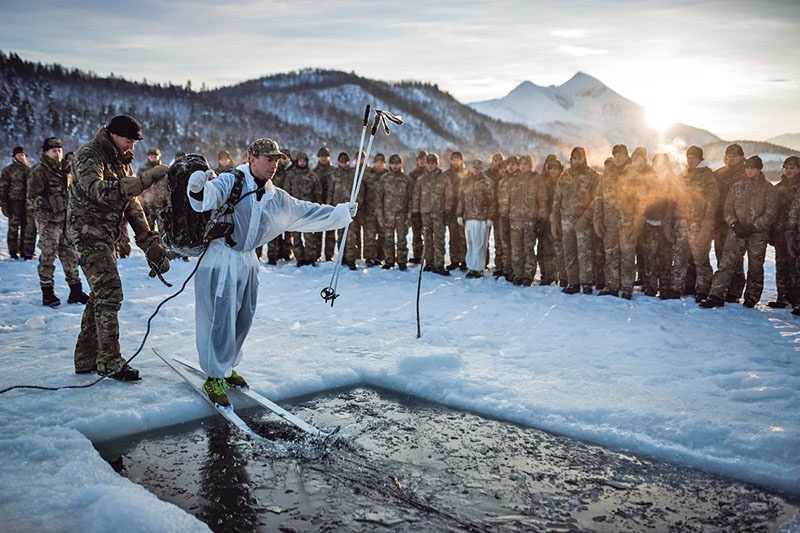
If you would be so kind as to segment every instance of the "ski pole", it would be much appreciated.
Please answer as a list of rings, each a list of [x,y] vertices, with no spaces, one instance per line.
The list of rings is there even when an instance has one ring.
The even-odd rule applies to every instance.
[[[330,300],[332,306],[337,297],[336,290],[338,283],[339,272],[341,267],[349,228],[349,223],[343,230],[343,237],[339,244],[337,257],[332,274],[329,286],[323,289],[320,294],[323,299],[326,303]],[[353,202],[357,196],[358,191],[357,187],[358,183],[358,178],[361,167],[361,160],[360,155],[363,148],[365,138],[369,123],[369,117],[371,108],[370,104],[367,104],[365,111],[361,136],[357,157],[357,161],[354,174],[353,183],[351,189],[350,201]],[[373,131],[376,131],[376,127],[373,127]]]

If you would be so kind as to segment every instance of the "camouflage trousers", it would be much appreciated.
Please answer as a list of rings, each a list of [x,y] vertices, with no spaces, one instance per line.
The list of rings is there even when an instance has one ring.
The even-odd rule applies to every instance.
[[[364,236],[364,258],[368,260],[382,260],[384,250],[383,241],[383,235],[379,221],[375,216],[370,215],[365,217],[363,228]]]
[[[33,216],[32,210],[26,208],[24,202],[13,202],[9,208],[9,213],[7,239],[7,243],[9,254],[13,256],[15,255],[27,258],[32,258],[35,248],[37,232]]]
[[[617,224],[607,228],[603,237],[604,261],[604,276],[605,286],[610,289],[616,291],[620,290],[632,293],[635,280],[636,270],[635,264],[636,254],[636,244],[631,237],[631,227],[621,224]]]
[[[642,234],[641,243],[642,255],[648,259],[644,262],[643,277],[643,289],[655,292],[668,289],[671,285],[672,255],[671,256],[672,244],[665,238],[663,225],[656,226],[646,223]]]
[[[413,216],[411,219],[412,243],[412,248],[413,258],[416,260],[421,260],[423,256],[423,231],[421,222]]]
[[[492,230],[494,233],[494,238],[495,260],[494,258],[495,269],[503,271],[511,269],[510,239],[509,230],[509,222],[507,217],[496,217],[493,223]]]
[[[269,242],[267,246],[268,253],[267,254],[269,260],[274,260],[283,259],[288,260],[291,258],[293,245],[290,233],[282,233]]]
[[[408,250],[407,237],[408,231],[407,218],[404,213],[397,215],[389,215],[382,225],[383,233],[383,243],[384,247],[383,254],[385,264],[392,265],[396,262],[397,264],[402,266],[407,264],[408,260]]]
[[[429,213],[422,213],[423,231],[424,258],[426,264],[434,268],[444,268],[445,248],[445,223],[443,214]]]
[[[535,248],[536,240],[535,229],[533,221],[526,221],[524,222],[510,222],[509,227],[510,261],[511,270],[513,274],[513,281],[524,280],[533,281],[536,271],[536,259]]]
[[[343,263],[351,264],[355,265],[357,260],[361,258],[361,224],[354,219],[349,226],[348,229],[346,242],[344,244],[344,250],[341,250],[341,247],[344,235],[344,229],[337,230],[338,241],[339,245],[339,254],[343,254]]]
[[[559,269],[555,243],[550,231],[549,224],[539,228],[537,235],[538,238],[536,250],[536,258],[541,277],[542,282],[548,284],[558,280],[558,275]]]
[[[449,253],[450,263],[457,265],[465,264],[466,250],[466,236],[464,227],[458,224],[456,218],[452,218],[448,223],[447,226],[449,238]]]
[[[331,230],[324,232],[324,257],[326,261],[330,261],[335,254],[336,244],[336,236],[337,232],[334,230]]]
[[[594,232],[591,224],[586,223],[567,221],[562,220],[561,240],[564,257],[564,268],[568,285],[592,285],[594,281],[593,276],[593,238]]]
[[[304,262],[316,262],[319,258],[321,250],[321,243],[322,233],[311,233],[291,232],[290,236],[292,243],[292,249],[295,260],[299,263]]]
[[[118,314],[123,298],[122,285],[118,270],[115,249],[106,243],[96,243],[90,246],[79,244],[77,248],[80,266],[87,280],[90,289],[89,300],[85,306],[81,322],[81,326],[74,353],[74,365],[77,372],[88,371],[95,368],[100,372],[114,371],[126,362],[120,355]]]
[[[711,242],[710,238],[702,228],[701,222],[695,221],[680,221],[676,224],[675,241],[672,247],[672,264],[671,287],[675,291],[683,293],[685,288],[685,283],[690,261],[694,266],[696,278],[694,286],[696,294],[709,294],[713,275],[713,271],[711,267],[709,258]]]
[[[729,230],[724,243],[725,252],[718,269],[714,275],[710,294],[719,298],[724,299],[728,293],[737,266],[743,259],[745,252],[748,258],[748,264],[744,296],[745,300],[750,300],[754,302],[758,302],[763,291],[764,277],[764,264],[768,237],[767,232],[756,232],[746,239],[738,238],[733,231]]]
[[[792,258],[788,251],[785,238],[780,236],[775,239],[774,245],[775,251],[775,275],[778,301],[785,300],[789,302],[794,306],[800,303],[800,273],[798,270],[798,263],[796,259]]]
[[[39,245],[40,251],[38,267],[39,282],[42,287],[54,287],[55,258],[60,259],[67,283],[72,285],[81,283],[78,268],[78,260],[75,250],[67,241],[64,230],[64,224],[38,220],[36,224],[39,237]]]
[[[724,297],[737,300],[742,297],[745,286],[744,263],[741,255],[738,259],[738,263],[733,265],[733,275],[727,293]],[[712,237],[714,246],[714,251],[717,262],[718,269],[724,256],[727,234],[730,228],[724,223],[715,227]]]

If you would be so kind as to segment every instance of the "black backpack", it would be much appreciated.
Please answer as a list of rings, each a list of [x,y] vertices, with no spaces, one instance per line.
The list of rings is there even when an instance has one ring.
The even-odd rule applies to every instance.
[[[163,243],[168,250],[183,256],[199,256],[211,240],[224,237],[230,246],[237,244],[231,239],[234,224],[218,221],[225,215],[231,214],[241,197],[244,183],[244,173],[235,168],[228,171],[236,177],[232,190],[226,203],[215,211],[196,212],[191,206],[186,192],[190,175],[197,170],[207,171],[210,167],[204,155],[192,153],[182,157],[174,162],[167,173],[167,177],[170,194],[170,204],[160,211],[164,228]]]

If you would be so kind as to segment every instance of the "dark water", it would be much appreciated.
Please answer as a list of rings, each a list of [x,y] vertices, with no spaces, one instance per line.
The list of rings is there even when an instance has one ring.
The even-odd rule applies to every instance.
[[[788,531],[799,502],[747,484],[642,458],[379,390],[355,388],[282,403],[300,417],[324,427],[342,426],[341,437],[320,458],[308,459],[308,446],[297,444],[295,452],[272,454],[244,439],[218,415],[199,424],[186,425],[124,441],[104,443],[97,448],[126,477],[199,518],[215,531],[416,531],[704,531]],[[262,434],[291,446],[303,436],[289,424],[258,410],[240,411],[244,418]]]

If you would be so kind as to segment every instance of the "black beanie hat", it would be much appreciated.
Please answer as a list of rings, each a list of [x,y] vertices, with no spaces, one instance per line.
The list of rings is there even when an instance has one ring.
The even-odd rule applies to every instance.
[[[53,148],[63,148],[63,143],[60,138],[52,137],[47,137],[43,142],[42,148],[42,152],[46,152]]]
[[[143,139],[142,131],[142,127],[140,123],[132,117],[127,115],[121,115],[113,117],[107,126],[107,130],[111,133],[133,140],[139,141]]]

